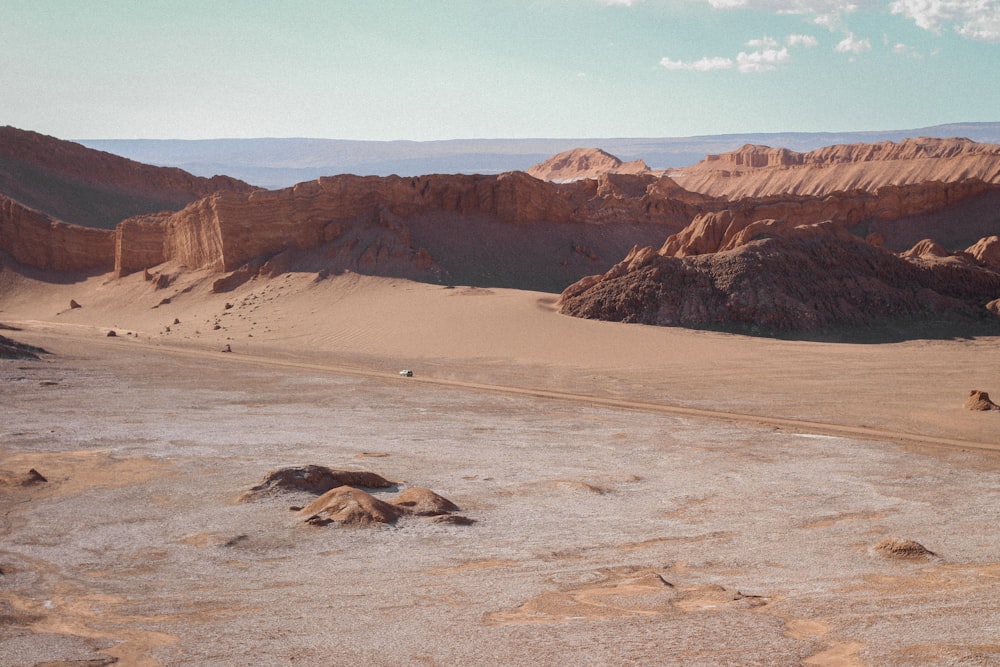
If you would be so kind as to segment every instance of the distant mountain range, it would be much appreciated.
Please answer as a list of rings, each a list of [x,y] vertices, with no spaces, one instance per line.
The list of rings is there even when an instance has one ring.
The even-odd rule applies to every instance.
[[[691,166],[709,154],[726,153],[749,143],[805,151],[837,144],[895,141],[922,136],[945,138],[962,137],[985,143],[1000,143],[1000,122],[960,123],[905,130],[861,132],[781,133],[750,133],[671,138],[468,139],[436,141],[371,141],[295,138],[180,140],[119,139],[76,140],[82,145],[153,165],[179,167],[197,176],[210,177],[221,173],[270,190],[336,174],[412,176],[430,174],[495,174],[510,171],[524,171],[555,154],[578,147],[598,147],[625,161],[641,159],[653,170]]]

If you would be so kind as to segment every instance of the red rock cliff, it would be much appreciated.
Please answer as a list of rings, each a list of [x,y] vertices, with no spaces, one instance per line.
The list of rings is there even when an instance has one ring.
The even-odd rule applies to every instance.
[[[55,220],[40,212],[26,207],[7,197],[0,195],[0,249],[22,264],[46,270],[64,272],[101,272],[110,270],[114,263],[115,232],[83,227]]]
[[[109,229],[126,217],[165,210],[178,210],[190,202],[218,191],[247,192],[253,189],[250,185],[226,176],[217,176],[209,179],[197,177],[180,169],[151,166],[37,133],[10,127],[0,127],[0,193],[58,219],[76,224]]]
[[[832,146],[805,153],[767,147],[749,145],[733,152],[709,157],[697,165],[667,172],[683,187],[696,192],[733,199],[779,195],[800,195],[821,196],[838,191],[863,190],[873,192],[881,187],[907,185],[933,181],[951,183],[975,178],[987,183],[1000,183],[1000,146],[961,139],[917,138],[895,143],[852,144]]]
[[[493,220],[510,225],[563,224],[644,224],[656,226],[665,236],[681,228],[697,210],[695,201],[710,201],[683,191],[667,179],[644,176],[613,175],[598,180],[559,185],[538,180],[518,171],[497,176],[436,175],[411,178],[340,176],[319,179],[282,190],[245,193],[218,193],[200,200],[171,215],[159,218],[147,217],[124,221],[120,226],[115,268],[119,275],[150,266],[154,260],[175,261],[188,267],[230,271],[254,258],[290,248],[307,249],[331,241],[353,225],[395,221],[403,242],[408,242],[405,220],[440,215]],[[162,240],[162,256],[156,249],[158,234]]]

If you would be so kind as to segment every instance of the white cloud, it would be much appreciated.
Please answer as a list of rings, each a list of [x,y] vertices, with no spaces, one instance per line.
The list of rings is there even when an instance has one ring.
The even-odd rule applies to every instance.
[[[1000,4],[995,0],[896,0],[890,3],[890,10],[895,14],[901,14],[912,20],[921,28],[939,33],[947,27],[951,27],[962,36],[973,39],[988,41],[1000,41]]]
[[[891,47],[894,54],[899,56],[917,59],[921,59],[923,56],[915,47],[901,43],[897,43]]]
[[[853,33],[849,33],[843,40],[836,45],[835,51],[843,53],[859,54],[872,50],[871,42],[867,38],[863,39],[856,39]]]
[[[746,46],[759,49],[775,49],[779,45],[777,41],[767,36],[760,39],[755,39],[749,40],[746,44]]]
[[[800,46],[808,48],[814,47],[818,45],[818,40],[814,37],[810,35],[800,34],[786,36],[786,44],[790,47],[795,47]]]
[[[663,57],[660,62],[661,66],[669,70],[694,71],[709,71],[730,69],[735,65],[731,59],[722,57],[705,57],[698,60],[688,62],[673,60],[667,57]]]
[[[996,0],[754,0],[702,0],[716,9],[749,9],[782,14],[797,14],[810,17],[813,23],[834,31],[845,29],[845,17],[862,10],[884,11],[887,6],[892,13],[905,16],[921,28],[938,33],[950,28],[966,38],[995,42],[1000,42],[1000,1]],[[634,0],[618,0],[622,2],[630,2]]]
[[[717,9],[725,9],[744,8],[786,14],[823,15],[852,13],[865,6],[877,6],[881,0],[857,0],[853,1],[845,0],[705,0],[713,7]]]
[[[667,57],[661,58],[660,65],[669,70],[676,71],[700,71],[704,72],[736,68],[742,73],[755,73],[773,71],[791,61],[788,46],[802,46],[809,47],[817,45],[817,39],[807,35],[790,35],[785,40],[787,46],[779,49],[779,41],[768,36],[747,41],[745,45],[752,48],[752,52],[742,51],[734,58],[722,57],[705,57],[695,61],[675,60]]]
[[[737,66],[740,72],[749,73],[771,71],[776,70],[778,65],[785,64],[790,61],[790,56],[787,48],[783,48],[779,50],[771,48],[749,53],[744,52],[740,52],[737,57]]]

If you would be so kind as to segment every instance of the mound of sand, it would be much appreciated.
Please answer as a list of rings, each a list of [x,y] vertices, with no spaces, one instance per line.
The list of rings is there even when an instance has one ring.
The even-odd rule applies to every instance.
[[[935,553],[927,549],[919,543],[912,540],[897,538],[887,538],[876,544],[875,549],[879,554],[888,558],[907,560],[922,560],[936,555]]]
[[[327,492],[298,512],[309,523],[315,525],[325,525],[334,522],[349,526],[368,526],[393,522],[405,513],[403,509],[378,499],[362,490],[347,486],[341,486]]]
[[[403,509],[408,513],[420,516],[436,516],[448,514],[459,510],[458,506],[451,501],[426,488],[418,487],[410,487],[389,502],[393,505]]]
[[[261,482],[240,496],[239,502],[247,502],[284,493],[301,491],[320,495],[336,488],[346,486],[366,488],[390,488],[393,483],[374,473],[362,471],[334,470],[321,465],[306,465],[281,468],[269,472]]]

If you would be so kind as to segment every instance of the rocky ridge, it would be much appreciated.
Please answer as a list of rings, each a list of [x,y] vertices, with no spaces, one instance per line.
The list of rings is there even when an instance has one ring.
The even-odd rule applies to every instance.
[[[215,291],[228,291],[245,281],[292,271],[317,272],[317,279],[344,270],[437,282],[561,291],[563,312],[578,316],[667,325],[724,328],[766,333],[816,331],[833,326],[871,326],[879,322],[931,318],[995,321],[1000,309],[997,229],[1000,223],[1000,185],[996,170],[1000,147],[959,140],[920,140],[891,143],[839,146],[804,154],[753,146],[702,164],[724,163],[731,170],[702,169],[722,181],[781,171],[791,191],[732,199],[690,191],[675,180],[593,149],[571,151],[539,165],[536,174],[565,176],[567,183],[542,180],[526,173],[389,177],[332,176],[274,191],[250,190],[213,192],[176,211],[155,212],[123,219],[114,230],[96,230],[63,223],[8,197],[0,197],[0,249],[20,264],[55,271],[112,271],[119,277],[138,271],[168,285],[171,277],[152,268],[170,264],[172,271],[197,270],[218,274]],[[836,177],[840,168],[854,170],[847,182]],[[857,187],[829,190],[842,181]],[[810,183],[824,183],[816,195]],[[928,174],[948,177],[920,181]]]
[[[180,169],[147,165],[35,132],[4,126],[0,130],[0,193],[56,219],[83,226],[110,229],[125,217],[165,210],[178,210],[193,201],[219,191],[246,192],[253,190],[252,186],[227,176],[197,177]]]
[[[726,212],[670,238],[661,249],[635,247],[625,259],[603,275],[587,277],[568,287],[559,298],[562,313],[588,318],[671,326],[719,329],[764,335],[809,334],[841,327],[872,329],[895,324],[948,321],[979,322],[1000,333],[1000,320],[989,306],[1000,296],[1000,273],[973,254],[991,245],[988,241],[954,254],[929,239],[898,255],[860,239],[834,220],[810,223],[784,219],[753,219]]]
[[[708,157],[698,164],[682,169],[668,170],[668,174],[687,190],[733,199],[782,195],[824,196],[837,191],[865,190],[871,192],[888,185],[902,186],[936,181],[952,183],[973,179],[993,184],[1000,183],[1000,146],[975,142],[965,139],[941,139],[924,137],[895,142],[836,145],[804,153],[765,146],[747,145],[736,151]]]
[[[497,176],[435,175],[415,178],[338,176],[307,182],[285,190],[212,194],[174,213],[158,213],[124,219],[113,232],[97,234],[105,250],[90,252],[84,266],[113,266],[117,277],[169,262],[191,269],[252,274],[251,264],[272,274],[294,269],[322,272],[351,271],[437,281],[483,282],[513,266],[509,286],[556,290],[597,268],[607,268],[627,249],[636,235],[652,240],[681,229],[709,198],[684,193],[669,180],[648,175],[611,174],[597,179],[565,184],[543,182],[518,171]],[[13,251],[14,236],[0,236],[0,247],[23,263],[49,269],[70,264],[70,258],[56,260]],[[36,228],[51,224],[43,217],[37,218]],[[476,238],[492,241],[486,248]]]

